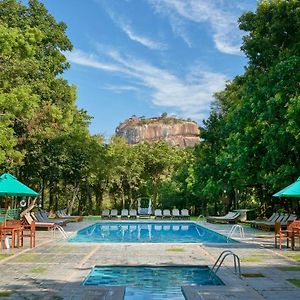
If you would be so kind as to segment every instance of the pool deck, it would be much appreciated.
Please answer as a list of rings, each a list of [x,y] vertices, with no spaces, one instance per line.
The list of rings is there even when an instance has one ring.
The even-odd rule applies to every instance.
[[[37,248],[29,249],[27,244],[20,249],[9,249],[0,251],[0,259],[2,254],[15,254],[0,260],[0,297],[7,293],[6,299],[50,299],[54,300],[65,299],[88,299],[123,300],[125,287],[92,287],[82,286],[82,282],[94,265],[207,265],[212,266],[222,251],[229,249],[241,258],[242,274],[259,274],[265,277],[244,277],[240,278],[234,274],[232,258],[228,258],[217,274],[224,282],[226,286],[184,286],[182,290],[187,300],[208,299],[300,299],[300,289],[289,283],[287,279],[300,279],[300,263],[282,255],[282,253],[295,253],[300,251],[282,250],[274,249],[274,233],[261,231],[244,226],[246,239],[242,243],[226,244],[129,244],[107,243],[103,244],[83,243],[70,243],[66,241],[57,233],[56,238],[52,239],[51,232],[43,231],[37,232]],[[232,225],[222,225],[200,222],[199,224],[225,235],[230,231]],[[80,229],[96,222],[84,221],[79,223],[69,223],[64,230],[70,235]],[[298,267],[297,270],[282,271],[279,267]]]

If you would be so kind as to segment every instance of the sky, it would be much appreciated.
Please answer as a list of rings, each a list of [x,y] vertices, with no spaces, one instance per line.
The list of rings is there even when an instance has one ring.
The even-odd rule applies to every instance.
[[[65,54],[72,67],[62,75],[72,84],[76,84],[78,96],[77,106],[86,110],[93,118],[90,128],[92,134],[100,133],[108,137],[113,134],[118,124],[133,115],[149,117],[158,116],[164,112],[183,118],[191,118],[200,124],[208,117],[214,93],[223,89],[227,81],[244,72],[244,67],[247,63],[247,59],[240,49],[244,33],[238,29],[237,19],[244,11],[255,10],[257,0],[41,0],[56,20],[65,22],[68,27],[66,32],[74,47],[73,51]]]

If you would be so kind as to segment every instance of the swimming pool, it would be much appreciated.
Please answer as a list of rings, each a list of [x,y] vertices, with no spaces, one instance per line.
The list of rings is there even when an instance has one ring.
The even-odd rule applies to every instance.
[[[162,266],[158,267],[140,266],[114,266],[104,267],[96,266],[88,275],[83,284],[86,286],[126,286],[125,300],[161,300],[165,299],[178,300],[184,300],[184,297],[181,291],[181,286],[188,285],[224,285],[220,278],[215,275],[210,278],[210,269],[206,266]]]
[[[224,236],[192,222],[148,222],[106,222],[96,223],[80,230],[68,239],[69,242],[103,243],[234,243],[235,241],[228,239]]]

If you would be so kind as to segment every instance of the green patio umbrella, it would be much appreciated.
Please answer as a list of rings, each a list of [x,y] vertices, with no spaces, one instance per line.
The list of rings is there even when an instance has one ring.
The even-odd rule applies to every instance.
[[[295,182],[281,190],[273,195],[275,197],[300,197],[300,176]]]
[[[28,187],[24,184],[19,181],[18,181],[16,177],[8,173],[4,173],[4,174],[0,176],[0,196],[26,196],[24,197],[33,196],[38,196],[38,193]]]
[[[24,184],[19,181],[18,181],[16,177],[8,173],[4,173],[4,174],[0,176],[0,196],[5,196],[6,198],[6,205],[7,203],[7,197],[10,196],[16,196],[24,197],[34,196],[32,197],[38,196],[38,193],[28,187]],[[6,224],[6,208],[5,206],[4,213],[4,224]]]

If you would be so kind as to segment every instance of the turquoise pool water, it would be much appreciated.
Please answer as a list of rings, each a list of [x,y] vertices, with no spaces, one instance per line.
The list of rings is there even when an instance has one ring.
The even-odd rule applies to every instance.
[[[126,286],[125,300],[161,300],[165,299],[176,300],[184,300],[184,297],[181,291],[181,286],[188,285],[224,285],[218,276],[214,276],[210,280],[210,269],[206,266],[172,266],[155,267],[143,266],[135,267],[127,266],[117,267],[113,266],[105,267],[96,266],[88,275],[83,284],[87,286]]]
[[[82,229],[68,239],[69,242],[118,243],[197,243],[231,243],[236,242],[230,239],[228,241],[226,237],[192,222],[155,222],[106,222],[96,223],[88,227]]]

